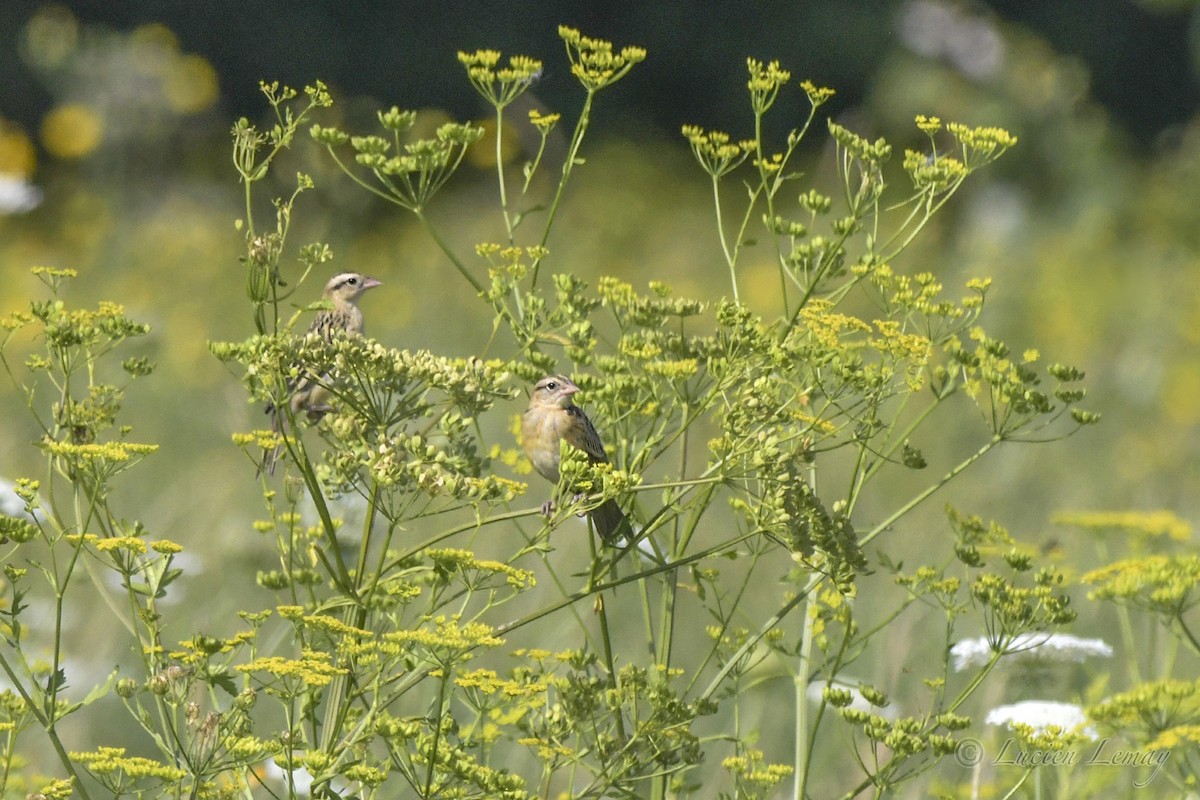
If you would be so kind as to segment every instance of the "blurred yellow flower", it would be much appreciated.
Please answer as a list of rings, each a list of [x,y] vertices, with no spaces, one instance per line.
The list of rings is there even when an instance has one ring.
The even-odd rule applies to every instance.
[[[1188,541],[1191,536],[1191,525],[1185,520],[1168,510],[1138,511],[1062,511],[1053,515],[1052,523],[1062,526],[1073,526],[1091,530],[1118,529],[1135,536],[1148,537],[1167,536],[1177,541]]]
[[[216,70],[205,58],[197,55],[184,55],[174,60],[166,76],[165,91],[167,102],[174,111],[184,114],[191,114],[205,110],[214,104],[218,96],[218,78]]]
[[[484,139],[477,145],[467,150],[467,158],[470,163],[479,168],[486,168],[495,167],[497,154],[496,143],[496,122],[494,118],[486,118],[478,123],[485,131]],[[521,141],[515,125],[509,125],[503,129],[500,145],[500,156],[506,164],[510,163],[520,155],[521,149]]]
[[[56,157],[67,159],[74,159],[86,156],[96,149],[103,137],[103,122],[98,112],[94,109],[82,104],[65,104],[52,109],[41,122],[41,138],[46,150]]]
[[[79,38],[79,23],[76,17],[67,9],[60,5],[51,5],[39,10],[29,21],[22,32],[21,45],[21,53],[25,62],[42,69],[51,69],[61,66],[78,46]]]
[[[159,23],[151,23],[139,26],[130,35],[130,42],[132,46],[134,64],[145,74],[154,74],[160,72],[169,58],[180,49],[177,35],[166,25]]]
[[[148,80],[130,84],[142,87],[140,91],[148,100],[152,94],[168,92],[165,85],[169,80],[175,64],[179,58],[178,40],[173,32],[164,25],[156,23],[139,26],[129,36],[126,43],[127,49],[120,60],[122,72],[132,69],[135,74]]]
[[[32,174],[36,161],[34,147],[28,135],[19,127],[0,118],[0,175],[7,175],[21,177],[27,177]]]
[[[1162,390],[1162,407],[1168,419],[1181,426],[1191,425],[1200,420],[1200,360],[1180,358],[1167,373]]]

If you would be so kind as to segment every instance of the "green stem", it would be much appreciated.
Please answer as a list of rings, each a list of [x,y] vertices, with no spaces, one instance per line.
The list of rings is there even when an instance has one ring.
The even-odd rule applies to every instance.
[[[678,582],[678,572],[664,574],[660,612],[660,637],[656,653],[658,665],[668,667],[671,662]],[[712,484],[708,496],[698,502],[695,507],[697,511],[695,518],[686,535],[680,530],[679,519],[675,518],[670,551],[670,559],[676,559],[685,552],[687,543],[698,522],[699,512],[706,508],[711,497]],[[681,481],[687,473],[688,441],[685,428],[680,444],[678,471]],[[683,418],[688,418],[689,404],[685,402],[681,410]]]
[[[1127,607],[1122,604],[1117,604],[1116,609],[1122,640],[1125,645],[1123,649],[1131,681],[1135,684],[1142,682],[1140,665],[1138,655],[1142,650],[1137,644],[1134,636],[1133,627]],[[1095,541],[1101,563],[1110,563],[1111,559],[1106,545],[1103,539],[1096,537]]]
[[[508,242],[510,246],[514,244],[514,229],[508,207],[506,184],[502,154],[503,124],[503,105],[496,105],[495,155],[501,210],[505,225]]]
[[[654,567],[603,583],[596,583],[587,588],[573,593],[543,608],[511,622],[500,625],[495,629],[498,636],[531,624],[592,595],[651,577],[662,573],[676,570],[682,567],[711,557],[755,536],[757,534],[746,534],[731,541],[704,550],[682,559]]]
[[[917,495],[876,526],[859,541],[859,546],[864,547],[871,541],[925,500],[934,494],[966,469],[985,455],[1003,440],[1000,436],[995,436],[985,444],[981,448],[947,472],[942,478]]]
[[[921,220],[905,238],[903,242],[883,258],[884,261],[892,260],[907,248],[928,223],[931,218],[944,206],[955,193],[965,179],[965,176],[942,194],[937,202],[933,202],[933,197],[928,198],[925,203],[925,212]],[[890,240],[886,242],[881,250],[886,250],[901,236],[912,215]],[[921,208],[918,204],[916,208]]]
[[[774,180],[768,182],[766,166],[762,145],[762,119],[766,109],[755,111],[755,128],[756,162],[765,202],[767,218],[772,226],[776,216],[774,204],[774,197],[781,185],[786,163],[794,148],[789,147],[780,164]],[[775,247],[781,285],[781,296],[783,304],[783,318],[788,317],[787,272],[785,268],[785,260],[779,244],[779,236],[771,230],[771,236]]]
[[[1180,612],[1175,618],[1185,638],[1195,653],[1200,654],[1200,642],[1187,625]]]
[[[423,795],[426,800],[431,797],[431,791],[440,742],[441,722],[445,712],[445,697],[451,671],[444,664],[439,682],[437,715],[433,721],[434,737],[429,757],[429,761]]]
[[[29,710],[43,727],[63,767],[73,778],[73,789],[78,791],[83,800],[91,799],[55,729],[56,722],[53,718],[49,718],[38,708],[29,694],[12,669],[7,659],[0,656],[0,664],[7,676],[11,685],[21,696],[24,701],[25,708]]]
[[[555,194],[547,215],[545,227],[539,245],[544,252],[566,186],[574,167],[578,161],[578,154],[588,127],[595,89],[588,88],[581,114],[576,126]],[[530,286],[531,290],[536,287],[543,257],[539,255],[532,263]]]
[[[706,689],[700,694],[700,699],[706,699],[712,696],[721,686],[725,679],[747,653],[757,646],[760,641],[798,606],[805,601],[809,593],[818,581],[814,577],[803,590],[790,599],[762,625],[757,633],[749,638],[730,656],[725,665],[710,682]]]
[[[454,253],[449,246],[442,238],[425,214],[421,208],[414,208],[413,212],[434,241],[464,278],[468,281],[478,294],[484,294],[485,290],[481,283],[476,279]]]
[[[719,180],[718,174],[713,173],[712,178],[713,199],[717,228],[720,242],[729,271],[734,301],[740,303],[736,273],[736,244],[734,253],[730,252],[724,228],[720,197]]]
[[[811,665],[811,651],[813,640],[813,619],[805,613],[797,672],[795,679],[795,705],[796,703],[794,766],[794,800],[804,800],[809,774],[808,768],[811,760],[811,743],[808,736],[807,709],[807,691]]]
[[[619,689],[615,661],[603,593],[596,593],[596,612],[598,617],[604,654],[609,675],[609,687],[615,691]],[[625,729],[623,712],[618,707],[615,712],[619,737],[623,741],[627,738]]]

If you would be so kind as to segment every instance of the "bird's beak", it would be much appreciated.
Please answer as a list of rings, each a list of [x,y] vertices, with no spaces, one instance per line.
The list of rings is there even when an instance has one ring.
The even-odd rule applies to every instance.
[[[565,397],[571,397],[580,390],[577,386],[572,386],[570,387],[564,387],[562,390],[562,395]]]
[[[374,278],[367,276],[363,284],[363,290],[377,287],[383,284],[382,282]]]

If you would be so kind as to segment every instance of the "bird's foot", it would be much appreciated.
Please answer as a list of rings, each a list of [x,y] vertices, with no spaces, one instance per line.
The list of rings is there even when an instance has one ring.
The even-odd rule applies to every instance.
[[[325,415],[335,410],[333,406],[328,404],[319,404],[306,407],[306,415],[310,424],[317,424],[323,419]]]
[[[586,495],[582,493],[578,493],[573,496],[572,500],[575,504],[579,503]],[[588,512],[584,511],[583,512],[579,512],[576,516],[581,518],[587,516]]]
[[[547,500],[542,504],[541,509],[541,513],[548,518],[552,516],[554,509],[554,505],[551,500]]]

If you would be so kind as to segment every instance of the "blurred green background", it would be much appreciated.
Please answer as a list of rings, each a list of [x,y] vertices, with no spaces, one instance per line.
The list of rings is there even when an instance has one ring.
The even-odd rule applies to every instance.
[[[267,542],[249,528],[261,511],[253,467],[230,442],[230,433],[265,424],[232,375],[207,352],[206,341],[245,338],[254,330],[240,266],[242,195],[230,162],[229,128],[239,115],[269,125],[258,80],[329,83],[337,103],[321,121],[366,131],[379,107],[419,108],[423,125],[487,116],[455,57],[456,51],[490,48],[542,58],[546,65],[533,102],[573,123],[581,99],[555,32],[558,23],[648,51],[647,61],[599,99],[585,155],[549,244],[553,271],[672,282],[678,293],[712,299],[728,291],[705,181],[678,131],[685,122],[747,136],[751,121],[744,94],[746,56],[779,60],[795,76],[839,91],[823,111],[862,135],[887,138],[898,150],[921,147],[914,114],[1006,128],[1021,139],[1015,150],[974,179],[896,267],[937,273],[954,296],[971,275],[995,278],[984,324],[1018,351],[1037,346],[1044,361],[1075,364],[1088,371],[1086,408],[1104,413],[1103,424],[1059,445],[1007,447],[921,510],[900,535],[948,546],[942,501],[1002,521],[1017,535],[1081,569],[1096,562],[1084,535],[1049,523],[1058,509],[1169,509],[1188,521],[1196,515],[1200,490],[1200,9],[1194,1],[1142,0],[959,3],[942,1],[690,3],[523,3],[122,2],[18,3],[0,9],[0,315],[44,295],[28,268],[41,265],[79,269],[67,299],[80,305],[115,299],[154,330],[138,348],[160,366],[126,398],[135,440],[161,443],[162,451],[126,479],[119,500],[152,531],[188,546],[191,577],[178,588],[183,601],[205,598],[200,627],[238,607],[269,605],[265,591],[251,600],[221,589],[274,566]],[[276,170],[284,194],[297,169],[313,175],[318,189],[301,197],[292,246],[319,239],[333,246],[336,269],[355,268],[386,282],[364,301],[369,333],[389,345],[466,355],[487,342],[491,320],[447,261],[410,219],[353,186],[306,140]],[[430,212],[460,254],[502,237],[491,148],[484,143]],[[34,429],[9,385],[0,386],[0,476],[38,475]],[[809,135],[805,170],[825,193],[833,191],[831,151],[822,123]],[[766,311],[776,291],[777,275],[764,254],[747,264],[747,300]],[[803,92],[786,94],[769,117],[776,142],[803,119]],[[103,675],[122,654],[109,652],[105,630],[79,619],[79,628]],[[504,145],[516,175],[531,143],[519,136]],[[1105,626],[1078,591],[1084,634]],[[948,453],[969,436],[952,427],[940,432]],[[902,657],[865,676],[885,684]],[[556,170],[563,143],[552,141],[548,174]]]

